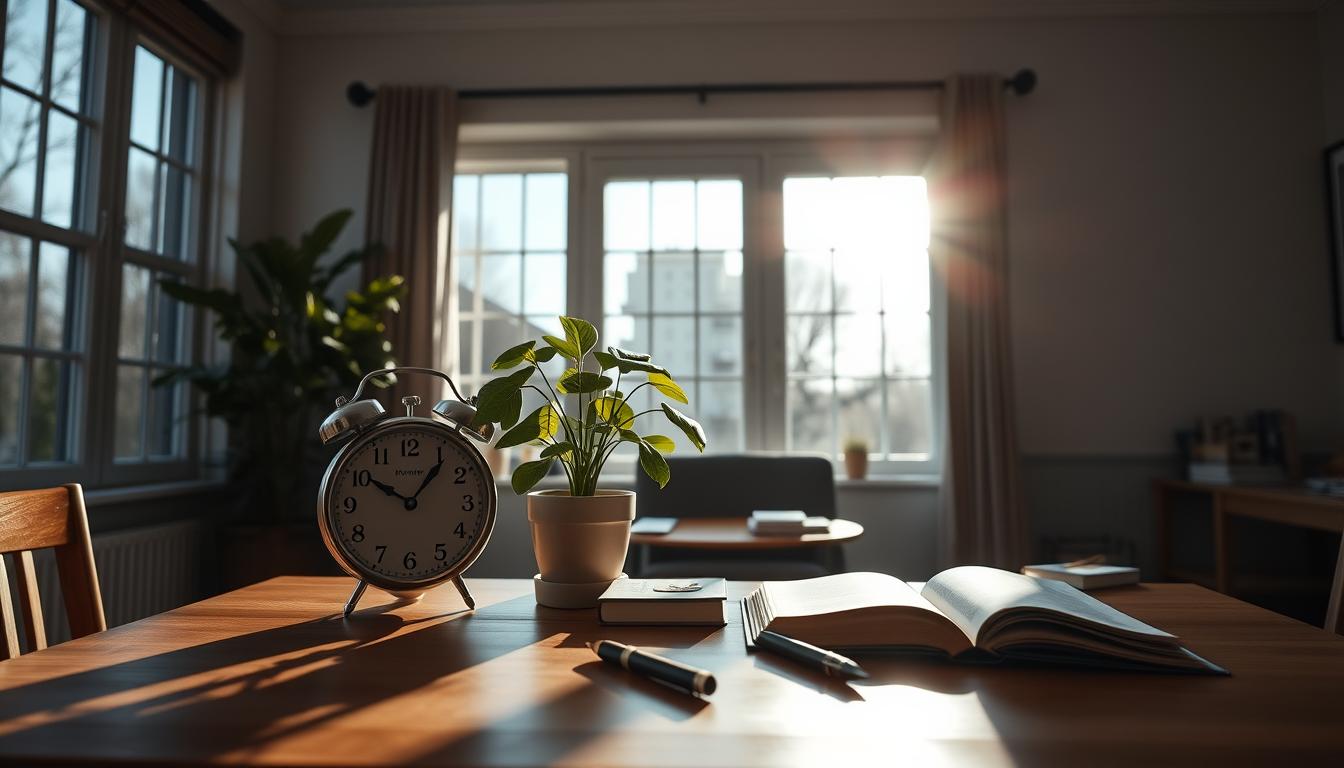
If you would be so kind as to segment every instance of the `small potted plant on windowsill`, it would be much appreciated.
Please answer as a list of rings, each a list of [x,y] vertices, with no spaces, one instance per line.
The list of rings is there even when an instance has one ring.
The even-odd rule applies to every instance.
[[[844,461],[848,480],[862,480],[866,478],[869,458],[869,444],[864,440],[856,438],[850,438],[845,441],[844,448]]]
[[[635,492],[598,487],[602,471],[613,451],[624,442],[637,446],[640,468],[662,488],[671,476],[664,454],[672,451],[676,443],[665,435],[636,433],[636,421],[647,414],[661,414],[701,452],[707,442],[699,423],[667,404],[637,413],[630,404],[632,396],[645,386],[678,403],[688,404],[687,396],[666,369],[653,363],[649,355],[612,347],[596,352],[598,334],[593,326],[580,318],[560,317],[566,338],[545,335],[541,342],[529,341],[502,352],[492,365],[492,370],[520,369],[483,385],[476,402],[478,424],[497,421],[505,430],[496,443],[496,449],[531,444],[541,449],[538,459],[517,464],[511,475],[514,493],[527,495],[528,517],[539,574],[534,583],[539,604],[561,608],[590,608],[610,583],[621,576],[635,512]],[[566,489],[530,491],[559,461],[569,482]],[[524,389],[536,391],[546,403],[520,419]],[[542,367],[558,355],[569,364],[553,384]]]

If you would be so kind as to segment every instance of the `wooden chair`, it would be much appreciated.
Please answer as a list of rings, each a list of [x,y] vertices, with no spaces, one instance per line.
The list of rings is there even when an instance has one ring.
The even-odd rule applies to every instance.
[[[47,643],[32,551],[53,547],[72,639],[106,630],[106,625],[81,485],[69,484],[57,488],[0,493],[0,659],[11,659],[21,654],[8,575],[3,555],[12,554],[18,581],[17,589],[29,650],[41,650]]]

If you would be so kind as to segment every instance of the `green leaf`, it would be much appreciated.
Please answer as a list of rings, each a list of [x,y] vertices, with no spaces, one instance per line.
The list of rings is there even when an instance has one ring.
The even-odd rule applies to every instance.
[[[688,403],[687,397],[683,389],[668,375],[664,373],[650,372],[648,375],[648,383],[665,396],[684,404]]]
[[[622,373],[630,373],[634,371],[646,372],[651,374],[656,373],[664,375],[668,375],[667,369],[647,361],[619,359],[617,366]]]
[[[159,285],[162,291],[178,301],[195,306],[203,307],[213,310],[221,315],[225,315],[242,310],[242,303],[239,295],[218,289],[207,290],[198,288],[168,279],[159,279]]]
[[[511,428],[518,422],[523,404],[523,398],[521,390],[515,390],[506,408],[499,421],[502,428],[507,429]]]
[[[318,222],[312,231],[301,236],[299,249],[305,257],[314,259],[305,265],[308,270],[312,269],[313,264],[320,255],[328,250],[345,226],[353,213],[350,209],[341,209],[328,215]]]
[[[643,438],[645,442],[658,451],[663,454],[672,454],[675,450],[675,443],[671,438],[661,435],[648,435]]]
[[[553,457],[521,464],[513,470],[511,481],[512,488],[516,494],[522,495],[528,491],[547,475],[554,461]]]
[[[530,351],[523,356],[528,362],[537,363],[542,363],[547,362],[554,358],[558,351],[553,347],[548,346]]]
[[[583,394],[601,391],[611,387],[613,382],[610,378],[596,373],[584,371],[573,371],[561,379],[559,383],[566,393],[573,394]]]
[[[598,337],[596,329],[588,322],[579,318],[560,316],[559,320],[565,332],[566,338],[578,351],[579,360],[595,347]]]
[[[706,445],[706,437],[703,429],[699,423],[663,402],[661,408],[670,422],[681,430],[699,451],[703,452]]]
[[[628,426],[633,421],[635,414],[632,408],[615,397],[608,396],[596,399],[590,404],[590,409],[598,420],[619,426]]]
[[[493,422],[502,422],[513,409],[513,398],[537,369],[533,367],[528,367],[509,375],[495,379],[482,386],[479,392],[476,407],[477,412],[473,425],[477,426]]]
[[[566,442],[560,442],[548,446],[541,451],[540,458],[564,457],[575,450],[573,444]]]
[[[647,361],[651,360],[651,355],[642,353],[631,352],[614,346],[609,346],[607,351],[618,358],[629,361]]]
[[[670,479],[670,469],[662,454],[646,442],[641,441],[639,445],[639,461],[641,469],[652,479],[657,483],[660,489],[665,487]]]
[[[497,440],[495,447],[499,449],[516,446],[538,439],[548,439],[554,435],[559,427],[560,419],[554,408],[548,403],[522,419],[512,428],[507,431]]]
[[[556,390],[562,394],[573,394],[566,389],[564,385],[564,380],[578,371],[577,367],[569,367],[564,371],[556,381]]]
[[[524,362],[536,343],[535,341],[528,341],[511,348],[500,354],[491,365],[492,370],[503,370],[512,368]]]
[[[595,358],[599,364],[601,370],[607,370],[618,366],[619,360],[615,356],[605,352],[598,351],[593,353]]]
[[[551,335],[543,335],[543,340],[545,341],[564,356],[577,362],[580,357],[578,348],[570,342]]]

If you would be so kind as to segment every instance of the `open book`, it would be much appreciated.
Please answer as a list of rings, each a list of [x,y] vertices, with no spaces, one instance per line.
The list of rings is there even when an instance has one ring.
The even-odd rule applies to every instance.
[[[944,654],[956,658],[991,658],[1129,669],[1181,671],[1227,674],[1224,670],[1183,648],[1178,637],[1141,622],[1061,582],[1039,579],[987,567],[963,566],[938,573],[919,591],[891,576],[875,573],[849,573],[796,581],[766,582],[742,601],[749,645],[764,628],[825,648],[844,651],[893,650]]]

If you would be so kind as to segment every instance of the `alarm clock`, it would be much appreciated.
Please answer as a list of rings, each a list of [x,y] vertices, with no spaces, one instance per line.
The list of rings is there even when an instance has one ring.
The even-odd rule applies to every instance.
[[[482,553],[495,524],[497,499],[494,477],[475,443],[487,443],[493,433],[493,424],[474,426],[474,402],[463,398],[447,374],[428,368],[400,367],[376,371],[364,376],[351,399],[337,398],[336,408],[318,428],[323,445],[345,441],[326,470],[318,493],[317,516],[322,539],[335,562],[358,582],[343,611],[348,617],[370,584],[402,599],[418,599],[425,591],[452,581],[470,609],[476,605],[461,575]],[[366,386],[376,377],[410,373],[436,376],[446,381],[457,399],[438,401],[424,417],[414,413],[422,400],[417,396],[402,397],[405,416],[390,416],[376,399],[360,399]]]

